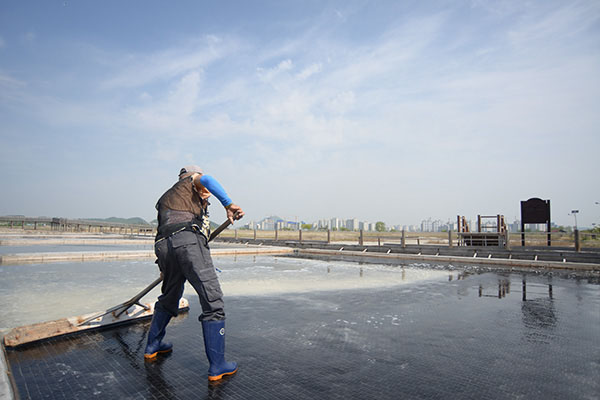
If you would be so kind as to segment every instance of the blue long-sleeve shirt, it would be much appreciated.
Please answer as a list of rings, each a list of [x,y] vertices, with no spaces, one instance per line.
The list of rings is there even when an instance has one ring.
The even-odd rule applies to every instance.
[[[200,183],[219,200],[224,207],[226,207],[233,203],[222,186],[216,179],[209,175],[203,175],[200,179]]]

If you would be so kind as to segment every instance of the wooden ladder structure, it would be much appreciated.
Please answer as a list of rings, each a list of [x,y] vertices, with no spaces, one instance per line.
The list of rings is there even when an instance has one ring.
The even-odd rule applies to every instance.
[[[486,247],[490,246],[497,247],[506,247],[507,227],[504,215],[497,214],[491,216],[477,215],[477,231],[471,232],[468,222],[464,216],[457,216],[457,221],[459,241],[459,246],[469,246]],[[495,223],[488,223],[484,224],[484,220],[495,220]]]

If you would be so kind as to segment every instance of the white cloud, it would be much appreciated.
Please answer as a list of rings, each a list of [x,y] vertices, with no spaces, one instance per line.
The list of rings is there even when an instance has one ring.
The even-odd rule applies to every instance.
[[[109,54],[97,55],[103,58],[102,62],[110,64],[117,72],[102,83],[102,87],[107,90],[112,90],[121,88],[140,87],[162,81],[167,81],[192,71],[201,69],[231,54],[238,46],[236,42],[231,40],[226,42],[214,36],[206,36],[201,40],[149,54],[137,54],[121,55]]]
[[[162,108],[165,113],[173,113],[179,116],[189,116],[194,112],[196,99],[199,97],[199,91],[202,79],[202,71],[193,71],[183,76],[175,87],[173,91],[170,92]]]
[[[193,115],[196,109],[196,102],[198,98],[202,80],[202,71],[192,71],[183,76],[172,86],[168,92],[154,102],[146,102],[142,105],[130,108],[128,112],[132,118],[131,122],[134,126],[138,123],[138,129],[142,128],[147,131],[160,132],[167,132],[171,135],[184,135],[195,130],[193,126]]]
[[[301,80],[304,80],[317,73],[321,72],[322,68],[322,64],[320,62],[318,63],[314,63],[310,65],[304,69],[298,74],[297,73],[297,78]]]
[[[331,113],[336,114],[342,114],[348,112],[356,103],[356,97],[354,92],[350,90],[351,91],[346,91],[336,94],[327,104],[327,108]]]
[[[286,59],[282,61],[276,66],[271,68],[267,68],[257,67],[257,73],[260,79],[266,82],[271,82],[276,78],[282,73],[290,70],[293,68],[293,64],[290,59]]]

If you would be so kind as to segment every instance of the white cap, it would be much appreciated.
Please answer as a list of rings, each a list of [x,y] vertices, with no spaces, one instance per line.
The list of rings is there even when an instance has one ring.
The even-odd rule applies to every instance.
[[[203,173],[202,169],[199,166],[195,165],[192,165],[188,166],[182,167],[179,173],[179,177],[180,177],[185,174],[190,173]]]

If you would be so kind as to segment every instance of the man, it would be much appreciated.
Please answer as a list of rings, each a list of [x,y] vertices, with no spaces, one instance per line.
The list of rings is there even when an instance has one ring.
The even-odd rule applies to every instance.
[[[163,194],[156,204],[158,215],[158,231],[155,241],[155,251],[163,280],[161,293],[156,304],[144,356],[148,360],[155,359],[158,354],[170,352],[173,347],[171,343],[162,341],[165,335],[165,329],[171,318],[178,315],[179,301],[183,293],[186,279],[193,286],[199,296],[202,312],[199,318],[202,324],[206,355],[209,361],[209,381],[218,380],[237,371],[237,364],[233,362],[226,362],[224,356],[225,338],[224,334],[225,316],[221,288],[211,259],[208,241],[210,234],[210,225],[208,217],[208,197],[213,194],[226,209],[227,218],[232,222],[243,217],[244,211],[232,202],[221,185],[212,177],[204,174],[198,166],[187,166],[181,169],[178,182]]]

